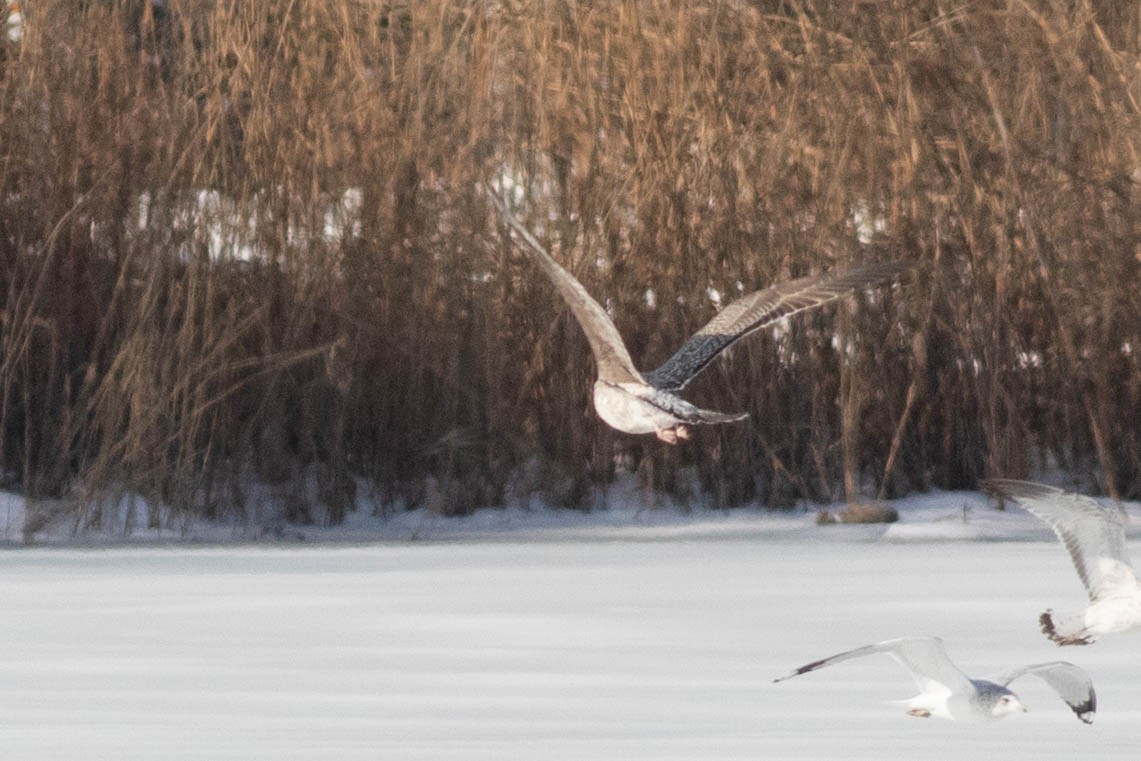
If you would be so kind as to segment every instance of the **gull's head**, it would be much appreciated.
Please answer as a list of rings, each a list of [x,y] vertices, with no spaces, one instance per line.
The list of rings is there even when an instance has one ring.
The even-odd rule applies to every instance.
[[[989,706],[989,718],[998,719],[1013,713],[1024,713],[1029,710],[1014,693],[1007,689],[996,685],[996,689],[988,695],[983,696],[985,701]]]

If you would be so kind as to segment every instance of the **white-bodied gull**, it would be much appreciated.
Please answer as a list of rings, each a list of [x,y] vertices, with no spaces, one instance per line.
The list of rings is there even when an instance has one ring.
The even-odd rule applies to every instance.
[[[1102,505],[1091,498],[1038,483],[1004,479],[991,479],[983,482],[983,489],[1015,502],[1051,527],[1068,551],[1088,594],[1089,604],[1085,612],[1057,619],[1051,609],[1040,614],[1039,623],[1044,634],[1058,645],[1083,645],[1092,643],[1094,635],[1115,633],[1141,626],[1141,588],[1127,554],[1122,514],[1118,509]]]
[[[1039,677],[1057,692],[1082,722],[1091,723],[1096,709],[1096,695],[1090,678],[1085,671],[1070,663],[1059,661],[1029,665],[1011,669],[989,680],[970,678],[954,665],[947,655],[942,639],[937,637],[905,637],[884,641],[845,652],[801,666],[790,674],[773,681],[779,682],[838,662],[878,653],[888,654],[909,669],[921,693],[906,702],[909,715],[925,718],[935,716],[954,720],[979,721],[995,720],[1016,712],[1024,712],[1028,709],[1007,686],[1017,679],[1029,674]]]
[[[856,290],[896,278],[908,270],[904,265],[893,263],[872,263],[837,272],[796,279],[745,295],[724,308],[657,369],[645,372],[637,371],[622,338],[604,309],[567,270],[557,263],[530,232],[508,210],[501,199],[489,188],[487,193],[507,224],[520,236],[573,313],[588,340],[599,371],[593,390],[593,403],[600,418],[615,429],[634,434],[654,433],[660,440],[672,444],[689,437],[690,425],[727,423],[745,420],[748,413],[725,413],[698,408],[678,395],[713,359],[740,338],[788,316],[832,302]]]

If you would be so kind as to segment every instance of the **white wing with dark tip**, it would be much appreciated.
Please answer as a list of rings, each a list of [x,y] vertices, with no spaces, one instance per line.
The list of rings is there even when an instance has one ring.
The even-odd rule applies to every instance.
[[[921,692],[929,694],[941,693],[970,695],[977,691],[968,676],[955,666],[948,656],[942,639],[938,637],[906,637],[888,640],[858,648],[801,666],[788,675],[774,680],[778,682],[836,663],[873,654],[888,654],[908,668]]]
[[[1015,502],[1051,527],[1067,550],[1092,602],[1123,594],[1132,594],[1137,586],[1137,579],[1127,553],[1122,519],[1119,511],[1102,505],[1088,497],[1037,483],[1005,479],[991,479],[983,482],[984,489]]]
[[[906,266],[895,263],[877,263],[852,268],[844,271],[800,278],[748,294],[729,304],[688,340],[661,366],[643,374],[648,383],[659,389],[676,392],[683,389],[719,354],[738,340],[785,317],[835,301],[858,289],[896,278],[908,270]]]
[[[1052,688],[1083,722],[1092,723],[1097,704],[1096,694],[1089,673],[1071,663],[1062,661],[1056,661],[1025,666],[1008,670],[994,679],[997,683],[1006,686],[1023,676],[1029,674],[1040,678]]]

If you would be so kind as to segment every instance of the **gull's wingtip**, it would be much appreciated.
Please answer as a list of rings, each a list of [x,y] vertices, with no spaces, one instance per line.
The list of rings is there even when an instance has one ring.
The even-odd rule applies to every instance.
[[[987,478],[979,482],[980,487],[990,495],[1016,501],[1021,498],[1026,499],[1039,499],[1062,496],[1066,494],[1065,490],[1045,484],[1029,481],[1004,478]]]
[[[812,671],[826,664],[829,659],[822,659],[824,660],[815,661],[800,667],[790,673],[772,680],[774,683],[784,681],[792,678]]]
[[[1093,722],[1097,707],[1097,697],[1091,683],[1088,698],[1080,703],[1069,705],[1079,720],[1086,724],[1092,724]]]

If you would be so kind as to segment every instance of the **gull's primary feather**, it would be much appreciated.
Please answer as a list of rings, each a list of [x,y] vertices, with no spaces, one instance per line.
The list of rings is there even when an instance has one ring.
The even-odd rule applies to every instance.
[[[729,304],[691,337],[668,359],[658,368],[644,373],[645,380],[657,388],[670,391],[681,391],[719,354],[740,339],[781,319],[837,300],[860,288],[889,280],[905,273],[908,268],[898,263],[873,263],[839,272],[803,277],[748,294]]]

